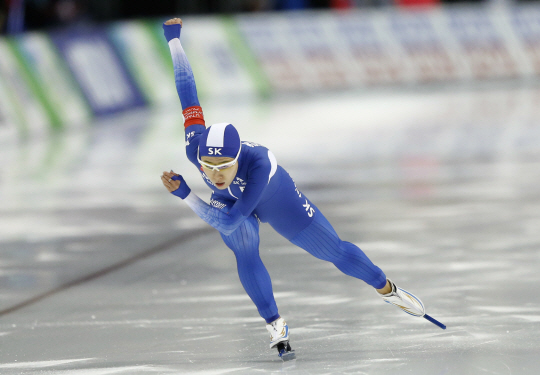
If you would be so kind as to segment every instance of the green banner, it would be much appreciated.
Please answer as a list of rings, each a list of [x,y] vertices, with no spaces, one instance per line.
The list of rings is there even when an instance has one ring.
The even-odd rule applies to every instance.
[[[8,142],[15,135],[13,130],[16,130],[16,125],[19,121],[17,117],[18,115],[15,110],[15,106],[10,97],[7,89],[3,81],[0,76],[0,146],[3,147],[3,142]]]
[[[172,65],[166,61],[160,48],[157,43],[151,24],[141,21],[133,21],[113,24],[109,29],[109,34],[115,46],[118,50],[136,82],[141,89],[147,100],[154,105],[177,102],[178,100],[174,83],[174,76],[172,72]]]
[[[26,70],[21,65],[15,54],[11,43],[4,39],[0,39],[0,76],[5,85],[5,88],[9,96],[9,100],[12,106],[21,135],[26,136],[48,132],[51,122],[46,110],[42,104],[38,99],[35,91],[37,87],[33,83]]]
[[[72,76],[47,35],[38,33],[29,33],[15,39],[13,45],[17,56],[26,70],[32,82],[32,86],[46,109],[53,127],[60,128],[88,122],[92,116],[88,106]]]
[[[223,17],[222,21],[227,38],[233,51],[236,55],[239,61],[244,67],[254,83],[258,94],[262,97],[269,97],[271,93],[272,89],[267,77],[253,52],[251,51],[240,30],[236,19],[231,17]]]

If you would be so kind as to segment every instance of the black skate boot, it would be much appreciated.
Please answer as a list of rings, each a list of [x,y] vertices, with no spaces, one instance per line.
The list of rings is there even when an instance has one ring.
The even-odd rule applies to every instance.
[[[285,341],[278,343],[276,347],[278,351],[278,355],[280,356],[283,361],[287,361],[291,360],[296,359],[295,351],[291,349],[291,347],[288,341]]]

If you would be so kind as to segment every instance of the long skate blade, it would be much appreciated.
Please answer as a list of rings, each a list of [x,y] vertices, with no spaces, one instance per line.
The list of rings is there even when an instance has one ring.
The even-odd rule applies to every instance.
[[[446,330],[446,325],[445,325],[433,318],[427,314],[426,313],[423,317],[427,320],[431,322],[439,327],[444,330],[445,328]]]
[[[294,350],[293,350],[286,352],[287,351],[280,352],[279,355],[284,362],[296,359],[296,356]]]

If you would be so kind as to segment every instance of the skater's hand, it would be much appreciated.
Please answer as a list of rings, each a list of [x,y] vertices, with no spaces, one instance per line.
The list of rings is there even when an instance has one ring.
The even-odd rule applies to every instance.
[[[163,174],[161,178],[163,184],[167,189],[171,193],[176,190],[180,187],[181,181],[179,180],[173,180],[172,178],[175,176],[180,176],[179,174],[175,173],[171,170],[170,172],[163,172]]]
[[[172,18],[174,19],[170,19],[163,24],[167,25],[180,24],[182,27],[182,20],[179,18]]]
[[[182,26],[182,20],[179,18],[174,18],[165,22],[163,25],[164,34],[167,41],[168,42],[176,38],[180,39],[180,35]]]
[[[182,176],[176,173],[171,170],[170,172],[163,172],[163,175],[161,177],[162,182],[169,192],[178,197],[184,199],[190,194],[191,190],[184,180]]]

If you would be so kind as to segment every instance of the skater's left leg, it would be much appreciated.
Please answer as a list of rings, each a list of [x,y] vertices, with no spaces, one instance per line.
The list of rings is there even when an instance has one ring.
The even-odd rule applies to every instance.
[[[316,257],[331,262],[344,273],[364,281],[376,289],[386,302],[398,305],[402,299],[401,306],[405,306],[419,315],[423,314],[423,306],[418,298],[391,283],[381,269],[375,265],[359,247],[349,242],[341,240],[332,226],[316,206],[302,193],[298,190],[295,184],[286,171],[279,167],[274,178],[277,176],[281,179],[279,188],[271,199],[259,205],[256,210],[259,217],[263,222],[268,222],[275,230],[294,244],[304,249]],[[410,305],[407,300],[411,301]]]
[[[331,262],[340,270],[347,275],[360,279],[377,289],[384,289],[387,283],[387,278],[383,271],[373,263],[361,249],[352,243],[341,240],[331,225],[321,212],[316,207],[312,205],[315,209],[314,219],[310,225],[295,236],[290,241],[294,244],[304,249],[317,258]]]
[[[321,212],[317,210],[313,222],[291,240],[292,243],[304,249],[318,258],[332,262],[336,267],[346,274],[362,280],[374,287],[385,301],[395,305],[410,315],[421,316],[425,315],[425,307],[418,297],[407,291],[398,287],[388,279],[382,270],[371,262],[364,252],[354,244],[341,240],[331,225]]]
[[[356,245],[341,240],[329,222],[314,204],[302,193],[298,190],[294,182],[285,170],[280,167],[273,178],[279,178],[280,185],[273,197],[257,207],[256,213],[263,222],[268,222],[276,231],[296,245],[304,249],[318,258],[332,262],[344,273],[363,280],[377,289],[385,288],[386,282],[386,277],[382,270],[373,264],[369,258]]]

